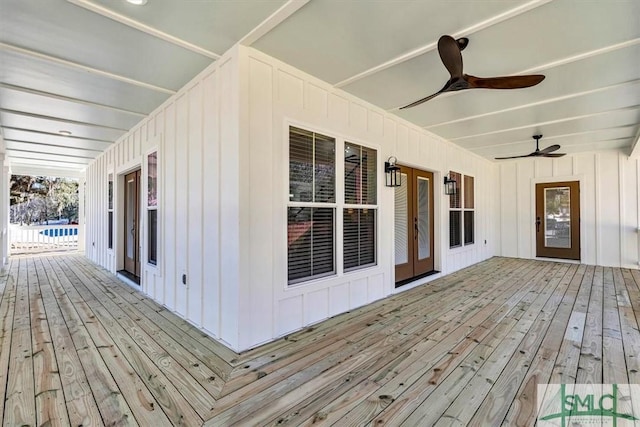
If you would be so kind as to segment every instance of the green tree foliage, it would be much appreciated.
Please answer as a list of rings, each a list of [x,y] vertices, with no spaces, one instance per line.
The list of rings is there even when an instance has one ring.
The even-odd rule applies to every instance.
[[[53,220],[65,220],[71,223],[78,221],[78,182],[71,179],[36,176],[12,175],[10,190],[10,206],[11,222],[23,225],[30,225],[34,223],[47,224]]]

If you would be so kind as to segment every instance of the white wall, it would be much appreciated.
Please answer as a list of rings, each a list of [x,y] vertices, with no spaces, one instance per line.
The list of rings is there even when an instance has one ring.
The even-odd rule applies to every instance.
[[[114,272],[122,267],[122,221],[123,173],[142,168],[141,238],[142,252],[142,290],[157,301],[206,331],[232,348],[238,348],[239,234],[240,207],[238,197],[240,186],[238,175],[240,161],[238,139],[238,65],[237,52],[233,49],[199,75],[92,163],[87,169],[87,218],[86,257]],[[159,258],[157,267],[147,263],[146,209],[146,168],[143,158],[157,146],[159,155],[159,219]],[[115,174],[115,232],[114,250],[107,250],[107,173]],[[182,274],[187,274],[187,286],[182,284]]]
[[[525,258],[535,258],[535,183],[571,180],[580,181],[581,199],[581,263],[636,268],[640,259],[638,231],[640,224],[640,160],[630,158],[620,152],[594,152],[567,156],[555,159],[527,159],[499,163],[499,220],[501,241],[497,253],[506,256]]]
[[[87,167],[86,256],[115,273],[122,265],[123,174],[142,167],[141,241],[142,249],[142,291],[235,350],[244,350],[319,321],[397,292],[393,285],[393,190],[383,186],[383,162],[393,154],[400,163],[435,172],[436,268],[444,275],[492,256],[497,246],[496,191],[497,166],[402,120],[248,47],[236,47],[209,67]],[[287,127],[289,123],[378,148],[379,175],[378,266],[287,288],[286,206],[288,191]],[[476,245],[448,250],[448,198],[442,192],[442,178],[450,169],[475,177],[476,211]],[[146,263],[146,168],[143,157],[157,147],[159,155],[159,262],[156,267]],[[107,174],[114,173],[115,225],[114,251],[107,249]],[[182,285],[182,275],[187,274],[187,285]]]
[[[466,151],[363,101],[251,48],[240,47],[240,87],[241,99],[240,122],[241,167],[240,182],[241,227],[240,238],[240,264],[247,267],[240,283],[240,349],[251,347],[337,314],[374,301],[394,293],[393,234],[393,190],[383,186],[383,162],[391,155],[397,157],[399,163],[435,172],[436,242],[436,268],[445,275],[494,255],[494,239],[497,223],[494,218],[495,202],[494,186],[497,167],[490,162]],[[288,168],[287,148],[289,124],[378,148],[379,191],[378,242],[378,266],[294,286],[287,287],[287,234]],[[476,244],[452,250],[448,248],[448,198],[443,194],[442,179],[450,169],[476,177]]]

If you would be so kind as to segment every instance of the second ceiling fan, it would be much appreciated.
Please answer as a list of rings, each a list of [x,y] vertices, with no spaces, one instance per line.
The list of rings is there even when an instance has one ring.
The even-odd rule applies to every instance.
[[[502,157],[496,157],[495,160],[500,160],[520,158],[531,157],[561,157],[566,155],[566,153],[553,153],[559,149],[560,149],[560,145],[555,144],[547,147],[543,149],[539,149],[539,141],[542,137],[542,135],[534,135],[533,137],[536,141],[536,150],[529,154],[516,156]]]
[[[463,73],[463,64],[461,52],[467,45],[469,41],[467,38],[461,38],[457,40],[448,35],[442,35],[438,42],[438,51],[441,59],[444,65],[450,73],[451,77],[440,91],[402,107],[400,109],[410,108],[421,104],[433,98],[442,93],[467,89],[479,88],[490,89],[514,89],[530,87],[538,84],[546,77],[543,75],[529,75],[483,78],[474,76]]]

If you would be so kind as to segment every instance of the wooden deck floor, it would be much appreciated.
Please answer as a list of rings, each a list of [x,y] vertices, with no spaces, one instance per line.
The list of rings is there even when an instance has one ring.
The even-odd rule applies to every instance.
[[[442,426],[534,426],[537,383],[640,383],[640,330],[640,271],[527,260],[495,258],[398,295],[329,320],[278,341],[238,355],[204,336],[201,332],[78,255],[14,258],[0,284],[0,395],[4,396],[0,416],[4,425],[139,426],[324,425],[349,426],[371,425]]]

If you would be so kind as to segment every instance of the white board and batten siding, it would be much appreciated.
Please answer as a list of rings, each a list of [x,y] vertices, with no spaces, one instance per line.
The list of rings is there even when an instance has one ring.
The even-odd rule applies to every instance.
[[[114,250],[107,249],[107,175],[112,171],[115,176],[115,200],[122,200],[123,173],[142,168],[141,219],[141,290],[157,301],[232,348],[238,349],[239,283],[239,195],[238,112],[238,79],[237,50],[231,50],[190,82],[109,149],[87,168],[87,257],[114,273],[123,266],[116,248],[121,244],[122,204],[115,203],[115,221]],[[146,206],[146,155],[158,149],[158,262],[156,266],[147,263]],[[186,274],[186,286],[181,282]]]
[[[638,268],[640,257],[640,241],[638,236],[640,224],[640,160],[616,151],[605,151],[569,155],[555,159],[529,159],[500,163],[498,172],[499,192],[499,233],[501,237],[497,253],[505,256],[525,258],[535,258],[535,184],[544,182],[580,181],[581,249],[581,263],[630,268]]]
[[[393,189],[384,187],[383,163],[391,154],[401,163],[434,172],[435,209],[436,267],[444,275],[492,256],[499,242],[493,241],[499,226],[493,214],[497,208],[495,184],[497,169],[493,164],[346,93],[251,48],[236,46],[180,90],[87,168],[87,220],[86,253],[90,259],[115,273],[122,265],[122,202],[123,173],[142,167],[142,196],[146,198],[146,154],[158,147],[159,203],[158,266],[146,264],[146,209],[141,201],[142,291],[236,351],[244,350],[394,293]],[[288,128],[290,124],[378,149],[378,261],[376,266],[292,286],[287,286],[287,262]],[[450,250],[448,246],[448,198],[442,192],[442,178],[450,169],[475,177],[476,227],[475,244]],[[115,190],[115,250],[107,250],[107,176],[114,172]],[[187,285],[182,284],[182,275],[187,276]]]
[[[242,102],[240,112],[240,141],[243,165],[240,205],[244,207],[241,219],[241,265],[247,265],[246,276],[241,282],[240,301],[240,348],[248,348],[286,334],[340,313],[356,308],[394,293],[394,190],[384,186],[383,163],[390,156],[396,156],[399,163],[434,172],[435,211],[436,269],[446,274],[488,258],[494,254],[494,238],[497,225],[491,215],[496,195],[492,189],[496,170],[493,164],[305,73],[251,48],[240,46],[240,89]],[[291,286],[287,286],[287,224],[288,180],[288,128],[292,125],[378,149],[378,207],[377,266],[344,273],[339,270],[337,275]],[[450,169],[475,177],[476,203],[476,244],[450,250],[448,244],[448,197],[443,194],[442,179]],[[336,262],[341,265],[341,248],[337,247]]]

